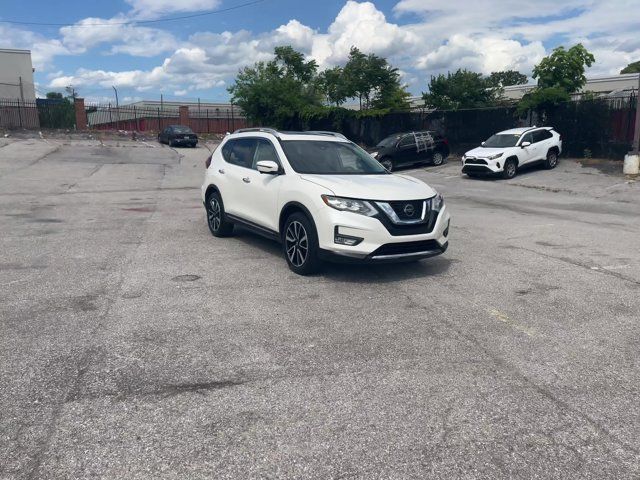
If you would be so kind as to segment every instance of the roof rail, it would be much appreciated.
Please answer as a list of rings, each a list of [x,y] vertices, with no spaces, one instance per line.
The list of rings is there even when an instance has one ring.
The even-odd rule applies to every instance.
[[[246,128],[238,129],[233,132],[234,134],[238,133],[257,132],[269,133],[272,134],[277,137],[279,136],[279,132],[276,130],[272,128],[255,127],[253,128]]]
[[[305,134],[319,135],[323,135],[332,136],[340,138],[347,140],[347,138],[342,134],[337,132],[325,131],[308,131],[304,132],[301,132]]]

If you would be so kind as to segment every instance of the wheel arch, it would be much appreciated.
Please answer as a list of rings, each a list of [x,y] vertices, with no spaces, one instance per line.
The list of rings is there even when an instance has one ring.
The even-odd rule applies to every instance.
[[[214,184],[210,184],[207,188],[205,192],[205,201],[207,201],[210,195],[215,192],[216,194],[217,192],[220,196],[220,192],[219,190]]]
[[[513,160],[516,162],[516,166],[519,166],[519,158],[516,156],[518,155],[511,155],[505,159],[505,166],[508,161]]]
[[[554,153],[555,151],[556,155],[560,155],[560,150],[558,146],[556,144],[548,149],[548,153],[553,151]]]
[[[295,201],[290,201],[283,206],[280,213],[278,225],[278,232],[281,233],[287,218],[292,214],[298,212],[302,213],[307,216],[317,230],[316,224],[312,214],[302,203]]]

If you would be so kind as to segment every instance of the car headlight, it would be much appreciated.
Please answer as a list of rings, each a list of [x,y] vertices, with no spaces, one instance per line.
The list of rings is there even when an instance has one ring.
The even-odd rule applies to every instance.
[[[490,156],[485,157],[489,160],[493,160],[498,158],[502,156],[504,154],[502,153],[498,153]]]
[[[440,194],[436,194],[436,196],[431,199],[431,209],[435,211],[440,211],[444,206],[444,199],[442,195]]]
[[[373,158],[377,158],[379,154],[379,152],[375,151],[377,152],[371,152],[370,154]]]
[[[327,195],[322,195],[322,199],[326,205],[337,210],[351,212],[368,216],[374,216],[377,214],[377,210],[367,201],[347,198],[338,197]]]

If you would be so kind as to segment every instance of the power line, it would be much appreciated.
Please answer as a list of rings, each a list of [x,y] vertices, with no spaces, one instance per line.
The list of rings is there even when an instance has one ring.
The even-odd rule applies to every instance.
[[[122,22],[104,23],[81,24],[73,23],[51,23],[31,22],[11,20],[0,20],[0,23],[4,23],[18,25],[41,26],[69,27],[78,28],[89,28],[99,26],[137,25],[144,24],[153,24],[176,21],[212,15],[223,13],[254,5],[264,2],[265,0],[255,0],[225,8],[201,13],[180,16],[168,18],[152,20],[135,20]]]

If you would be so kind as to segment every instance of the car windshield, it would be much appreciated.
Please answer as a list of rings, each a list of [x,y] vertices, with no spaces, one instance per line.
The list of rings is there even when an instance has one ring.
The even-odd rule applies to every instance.
[[[290,140],[280,142],[292,168],[298,173],[313,174],[388,174],[387,170],[376,160],[363,150],[353,143],[330,141]]]
[[[396,134],[387,137],[381,141],[376,145],[379,147],[394,147],[398,141],[399,141],[402,136],[401,134]]]
[[[484,142],[484,147],[493,148],[502,148],[511,147],[515,146],[517,142],[520,137],[520,134],[497,134],[492,136]]]
[[[186,134],[193,133],[193,132],[189,127],[183,126],[173,126],[172,129],[174,133]]]

